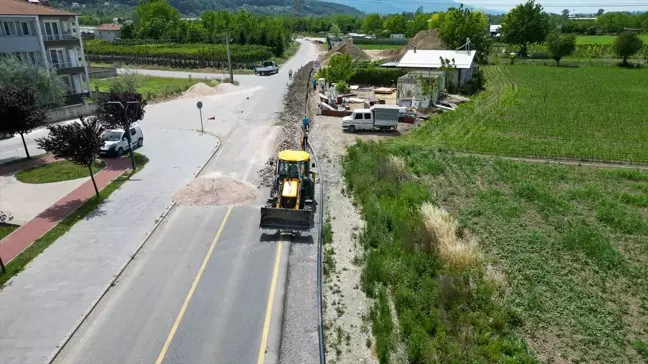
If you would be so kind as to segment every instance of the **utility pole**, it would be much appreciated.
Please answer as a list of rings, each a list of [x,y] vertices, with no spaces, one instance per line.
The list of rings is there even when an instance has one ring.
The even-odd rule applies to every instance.
[[[229,44],[230,40],[229,33],[226,33],[226,44],[227,52],[228,64],[230,79],[230,83],[233,84],[234,84],[233,72],[232,68],[231,57],[230,47]]]
[[[120,105],[123,111],[123,125],[127,140],[129,144],[129,151],[132,167],[133,172],[136,171],[136,167],[133,150],[132,144],[132,140],[130,130],[130,124],[128,120],[127,109],[130,104],[139,104],[139,101],[127,101],[125,106],[121,101],[108,101],[108,104],[116,104]]]

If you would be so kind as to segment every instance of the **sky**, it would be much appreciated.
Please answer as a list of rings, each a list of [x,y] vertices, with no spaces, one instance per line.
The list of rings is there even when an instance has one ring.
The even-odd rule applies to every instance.
[[[568,9],[573,13],[594,13],[601,8],[607,11],[648,11],[648,0],[617,0],[613,2],[602,0],[536,0],[536,2],[542,4],[546,11],[555,13],[559,13],[564,9]],[[464,0],[464,4],[497,10],[506,11],[526,0]],[[454,0],[459,2],[461,0]]]

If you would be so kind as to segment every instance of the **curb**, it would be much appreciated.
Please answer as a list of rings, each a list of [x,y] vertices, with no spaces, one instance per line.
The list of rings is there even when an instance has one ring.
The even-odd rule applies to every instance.
[[[91,304],[88,310],[85,311],[69,333],[64,338],[53,353],[48,356],[45,362],[49,364],[53,362],[86,320],[110,289],[124,272],[128,266],[134,259],[135,257],[165,219],[170,212],[175,208],[176,203],[172,202],[163,212],[158,220],[146,235],[141,243],[135,250],[127,261],[123,264],[110,282],[105,287],[99,296]],[[211,133],[217,140],[216,147],[203,164],[201,168],[194,174],[193,178],[197,177],[203,170],[209,162],[220,149],[221,143],[220,139]]]

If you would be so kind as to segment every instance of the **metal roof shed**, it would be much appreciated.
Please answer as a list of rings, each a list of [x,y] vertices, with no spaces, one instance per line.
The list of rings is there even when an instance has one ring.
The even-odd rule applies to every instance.
[[[408,50],[398,63],[398,67],[403,68],[441,68],[441,58],[450,60],[454,60],[457,69],[469,69],[473,67],[476,51],[448,50],[415,50]]]

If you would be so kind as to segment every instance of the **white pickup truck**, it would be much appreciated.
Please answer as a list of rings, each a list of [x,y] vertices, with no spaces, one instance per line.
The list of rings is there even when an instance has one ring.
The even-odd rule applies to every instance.
[[[351,115],[343,117],[342,126],[343,130],[347,130],[350,132],[354,132],[358,130],[373,130],[386,131],[397,128],[400,112],[399,106],[395,105],[385,105],[380,104],[369,107],[369,109],[355,109]]]

